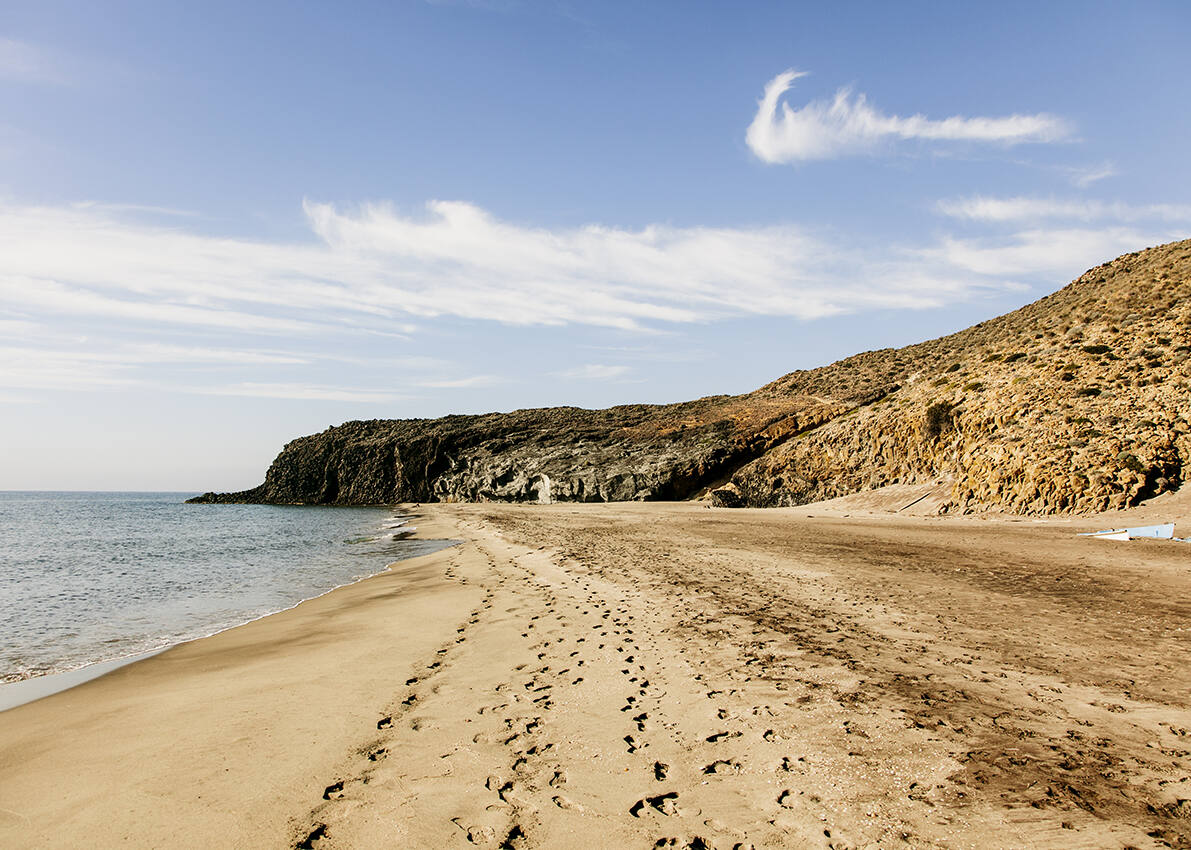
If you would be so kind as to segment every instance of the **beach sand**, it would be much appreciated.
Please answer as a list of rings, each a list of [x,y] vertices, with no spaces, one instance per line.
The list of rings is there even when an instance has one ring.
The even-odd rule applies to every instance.
[[[1081,521],[906,517],[886,510],[910,499],[894,494],[779,511],[709,509],[698,503],[528,506],[438,505],[417,508],[419,536],[460,538],[465,542],[268,618],[168,651],[68,691],[0,714],[0,846],[27,847],[798,847],[1191,847],[1191,794],[1191,544],[1092,541],[1073,532],[1191,514],[1177,499],[1120,516]]]

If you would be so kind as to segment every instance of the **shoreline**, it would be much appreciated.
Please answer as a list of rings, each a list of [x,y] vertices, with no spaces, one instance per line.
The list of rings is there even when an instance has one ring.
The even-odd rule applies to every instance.
[[[106,846],[275,846],[290,833],[292,816],[323,793],[322,774],[358,744],[359,729],[376,728],[377,715],[386,708],[389,685],[448,638],[454,618],[462,616],[475,591],[446,576],[454,545],[431,553],[393,562],[382,571],[277,612],[206,637],[184,642],[75,686],[4,711],[0,735],[0,844],[31,847]],[[420,525],[427,538],[450,538],[451,527],[432,521]]]
[[[91,662],[72,669],[41,674],[0,684],[0,713],[73,688],[127,665],[152,657],[188,641],[182,641],[165,647],[135,653],[117,658]]]
[[[1191,752],[1179,732],[1191,727],[1191,648],[1174,627],[1186,620],[1191,573],[1182,548],[1153,541],[1107,544],[1074,535],[1107,516],[1056,525],[968,517],[933,520],[869,512],[867,503],[785,509],[708,509],[693,503],[420,506],[419,533],[463,541],[245,625],[179,646],[76,687],[5,712],[0,745],[0,843],[42,848],[80,845],[362,848],[379,847],[587,848],[597,836],[607,846],[817,847],[878,845],[899,833],[911,846],[1191,846],[1179,800],[1191,798]],[[1154,511],[1188,513],[1169,499]]]
[[[307,602],[388,572],[394,565],[410,559],[432,554],[457,545],[459,541],[444,539],[426,539],[415,537],[418,542],[427,544],[427,551],[409,555],[387,563],[377,572],[359,576],[309,597],[303,598],[283,608],[265,612],[241,621],[218,627],[211,631],[114,658],[91,661],[73,668],[39,674],[12,681],[0,683],[0,713],[11,709],[78,686],[127,665],[147,659],[179,646],[218,635],[230,630],[291,610]],[[432,548],[430,544],[442,544]]]

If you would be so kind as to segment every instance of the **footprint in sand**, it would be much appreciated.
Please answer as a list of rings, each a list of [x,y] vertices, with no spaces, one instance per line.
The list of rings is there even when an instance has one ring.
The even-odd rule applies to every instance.
[[[666,816],[673,816],[678,814],[678,809],[676,801],[679,796],[677,792],[667,792],[662,794],[641,799],[636,802],[630,809],[630,814],[639,818],[647,806],[652,808]]]
[[[326,787],[322,796],[323,800],[340,799],[344,796],[342,793],[344,786],[344,781],[340,780]]]
[[[722,759],[714,761],[703,768],[703,774],[735,774],[741,772],[742,768],[738,761],[729,759],[726,760]]]
[[[577,811],[581,813],[586,812],[586,808],[576,803],[561,795],[557,795],[552,798],[553,803],[560,809]]]
[[[314,850],[314,844],[327,836],[327,825],[319,823],[315,825],[308,835],[294,845],[295,850]]]
[[[741,737],[742,733],[738,731],[732,732],[724,732],[716,733],[707,737],[705,740],[709,743],[716,743],[730,738]]]

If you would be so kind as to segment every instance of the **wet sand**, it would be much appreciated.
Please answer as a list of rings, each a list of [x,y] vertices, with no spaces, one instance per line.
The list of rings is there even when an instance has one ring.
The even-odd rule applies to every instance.
[[[1117,544],[1075,537],[1073,532],[1122,523],[1124,517],[1058,523],[900,517],[866,504],[779,510],[716,510],[687,505],[429,506],[417,522],[422,536],[462,537],[466,542],[269,618],[164,653],[67,692],[0,714],[0,846],[354,847],[1191,847],[1191,790],[1191,545],[1145,541]]]

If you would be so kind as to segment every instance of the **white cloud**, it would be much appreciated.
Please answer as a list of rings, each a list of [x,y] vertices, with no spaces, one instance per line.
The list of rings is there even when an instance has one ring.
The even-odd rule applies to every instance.
[[[795,110],[782,100],[782,95],[807,72],[790,70],[777,76],[767,84],[756,114],[747,131],[746,141],[756,156],[768,163],[786,163],[804,160],[825,159],[872,150],[884,141],[914,139],[933,141],[967,141],[999,143],[1009,145],[1027,142],[1050,142],[1067,138],[1071,131],[1066,121],[1048,114],[1017,114],[997,118],[953,116],[936,121],[919,114],[907,117],[885,114],[870,106],[864,94],[853,95],[850,89],[840,88],[831,102],[817,100]]]
[[[986,222],[1034,221],[1051,218],[1082,221],[1111,220],[1122,222],[1151,221],[1171,221],[1191,223],[1191,205],[1162,204],[1136,205],[1079,199],[1063,200],[1017,196],[1000,198],[980,196],[947,200],[938,201],[938,210],[949,217]]]
[[[23,319],[0,319],[0,339],[9,340],[31,338],[43,333],[46,329],[43,325]]]
[[[759,316],[805,319],[877,310],[937,307],[1025,285],[1055,286],[1120,253],[1180,237],[1167,227],[1128,225],[1135,208],[1082,202],[973,198],[945,202],[940,211],[974,221],[1007,223],[1014,232],[975,239],[948,235],[902,246],[825,237],[794,225],[724,228],[670,226],[542,228],[503,221],[468,202],[432,202],[421,216],[404,215],[382,204],[345,211],[326,204],[306,204],[313,238],[301,244],[208,236],[184,226],[166,228],[128,220],[107,207],[34,207],[0,203],[0,345],[0,386],[15,389],[132,386],[241,396],[383,402],[399,398],[387,389],[336,386],[333,372],[344,365],[400,390],[468,388],[492,384],[494,374],[458,374],[451,363],[435,357],[400,357],[382,335],[414,318],[451,317],[516,326],[590,325],[653,333],[671,326]],[[625,380],[630,368],[596,362],[560,374],[575,380]],[[216,389],[189,387],[202,372]],[[1172,216],[1174,207],[1139,208]]]
[[[84,210],[88,209],[113,213],[136,213],[154,216],[193,218],[200,217],[197,212],[190,210],[152,205],[111,203],[105,203],[94,201],[82,201],[71,204],[72,208]]]
[[[958,277],[976,275],[1010,280],[1023,277],[1044,278],[1056,285],[1072,279],[1094,264],[1112,259],[1122,254],[1185,237],[1177,232],[1139,231],[1122,225],[1096,228],[1038,228],[1019,231],[1004,237],[957,238],[945,237],[939,244],[914,252],[926,266],[948,268]]]
[[[11,389],[43,389],[62,390],[101,389],[130,386],[135,382],[121,363],[89,355],[85,352],[49,350],[24,346],[0,346],[0,387]]]
[[[630,367],[622,365],[586,364],[579,367],[551,373],[555,376],[573,380],[608,380],[623,377],[631,371]]]
[[[141,293],[131,292],[132,298],[116,298],[76,286],[67,286],[50,279],[4,274],[0,271],[0,303],[41,311],[54,315],[78,315],[155,324],[176,324],[265,333],[293,333],[313,330],[315,326],[308,322],[219,308],[215,306],[198,306],[172,301],[134,300]]]
[[[376,403],[391,402],[405,398],[400,395],[389,392],[364,388],[349,388],[303,383],[281,383],[245,382],[231,385],[208,387],[186,387],[180,388],[186,392],[208,395],[240,396],[258,398]]]
[[[414,385],[420,387],[442,389],[465,389],[494,386],[507,382],[507,379],[497,375],[483,374],[453,379],[430,379],[414,381]]]
[[[107,353],[92,353],[89,357],[131,364],[162,364],[166,363],[195,364],[290,365],[308,364],[311,357],[283,352],[175,345],[151,343],[122,346],[115,351]]]
[[[49,338],[57,347],[42,345],[0,345],[0,388],[75,390],[90,390],[146,386],[150,383],[138,369],[143,366],[162,364],[226,364],[238,367],[268,365],[298,365],[309,362],[291,355],[274,352],[177,346],[165,344],[77,344],[63,348],[64,338]]]
[[[209,395],[360,402],[389,402],[410,397],[387,390],[286,381],[246,381],[229,384],[193,385],[186,382],[213,376],[237,375],[264,367],[305,368],[324,363],[351,364],[353,373],[369,369],[378,374],[395,374],[394,382],[404,387],[463,388],[495,385],[505,381],[497,375],[481,375],[452,380],[420,379],[418,373],[440,373],[452,364],[441,359],[426,357],[351,357],[332,352],[291,353],[286,351],[209,346],[188,346],[165,343],[129,343],[75,338],[27,323],[0,321],[0,335],[5,329],[36,330],[36,341],[26,336],[24,345],[0,345],[0,392],[6,389],[90,391],[120,389],[182,392]],[[25,397],[5,396],[8,404]]]
[[[1120,173],[1112,163],[1107,161],[1099,165],[1081,168],[1068,168],[1070,182],[1080,188],[1084,188],[1096,182],[1111,177],[1116,176]]]
[[[883,307],[934,306],[944,291],[863,274],[854,253],[791,225],[744,228],[648,226],[637,231],[597,225],[564,229],[530,227],[503,221],[467,202],[431,202],[424,216],[407,216],[381,204],[344,212],[328,204],[307,203],[305,209],[317,240],[301,244],[231,239],[130,221],[105,208],[0,206],[0,303],[35,319],[69,317],[155,329],[165,326],[290,337],[408,329],[410,317],[450,316],[522,326],[579,324],[634,329],[752,315],[783,316],[806,319]]]

